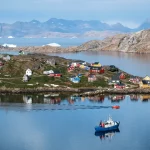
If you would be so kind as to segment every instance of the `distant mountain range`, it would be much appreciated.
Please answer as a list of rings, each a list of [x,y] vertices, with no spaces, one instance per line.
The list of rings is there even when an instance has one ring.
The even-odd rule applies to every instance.
[[[22,22],[18,21],[12,24],[0,23],[0,37],[6,37],[10,36],[17,37],[74,37],[87,36],[87,33],[89,37],[94,35],[98,36],[102,36],[102,32],[104,36],[104,33],[107,32],[106,36],[110,34],[110,35],[114,35],[116,33],[126,33],[138,31],[145,29],[149,29],[150,27],[150,20],[147,20],[143,23],[137,28],[135,29],[131,29],[127,27],[126,27],[119,23],[111,25],[104,23],[100,21],[94,20],[90,21],[76,20],[68,20],[62,19],[52,18],[45,22],[41,22],[37,20],[33,20],[29,22]],[[97,31],[100,34],[96,34]]]

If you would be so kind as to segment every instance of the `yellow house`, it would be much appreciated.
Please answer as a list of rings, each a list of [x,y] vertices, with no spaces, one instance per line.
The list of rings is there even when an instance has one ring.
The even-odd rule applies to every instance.
[[[145,76],[141,82],[139,82],[139,87],[142,88],[150,88],[150,77],[149,76],[146,76],[146,78]]]
[[[90,65],[96,67],[101,67],[102,66],[99,62],[95,62]]]
[[[143,80],[148,81],[150,81],[150,77],[148,76],[147,76],[143,78]]]

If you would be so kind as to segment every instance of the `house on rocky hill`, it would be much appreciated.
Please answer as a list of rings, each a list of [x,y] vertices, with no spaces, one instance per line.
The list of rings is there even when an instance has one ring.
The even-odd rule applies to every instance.
[[[146,76],[146,78],[145,76],[141,82],[139,82],[139,87],[142,88],[150,88],[150,77],[149,76]]]
[[[96,73],[103,74],[105,71],[103,67],[97,67],[94,66],[90,67],[90,71],[89,69],[90,73]]]
[[[25,74],[24,74],[23,78],[23,82],[28,82],[29,80],[29,76]]]
[[[96,75],[94,74],[89,74],[88,77],[88,82],[92,82],[96,81]]]
[[[126,77],[124,73],[122,72],[120,72],[115,75],[119,77],[119,79],[125,79]]]
[[[28,68],[26,71],[26,75],[29,76],[33,75],[32,74],[32,70]]]
[[[8,55],[6,56],[4,56],[3,59],[4,61],[8,61],[12,58]]]
[[[119,76],[118,75],[114,75],[108,82],[109,85],[112,85],[117,84],[121,82]]]

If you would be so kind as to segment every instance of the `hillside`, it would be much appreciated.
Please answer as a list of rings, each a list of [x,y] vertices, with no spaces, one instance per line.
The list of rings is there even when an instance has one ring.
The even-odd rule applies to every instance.
[[[85,43],[77,48],[79,52],[84,50],[89,51],[87,50],[92,50],[101,51],[99,50],[108,51],[115,51],[128,52],[145,53],[150,53],[150,30],[145,30],[137,32],[130,34],[118,34],[118,35],[107,38],[101,41],[90,41],[86,43]]]

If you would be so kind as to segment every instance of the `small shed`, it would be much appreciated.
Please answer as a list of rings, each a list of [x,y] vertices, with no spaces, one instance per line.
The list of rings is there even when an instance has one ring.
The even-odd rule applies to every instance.
[[[8,61],[12,58],[8,55],[4,57],[3,58],[4,61]]]
[[[19,55],[24,55],[25,54],[23,50],[20,50],[19,53]]]
[[[33,75],[32,74],[32,70],[28,68],[26,71],[26,75],[29,76]]]
[[[96,81],[96,75],[92,74],[91,73],[88,77],[88,82],[91,82]]]
[[[29,80],[29,78],[25,73],[23,77],[23,82],[28,82]]]

